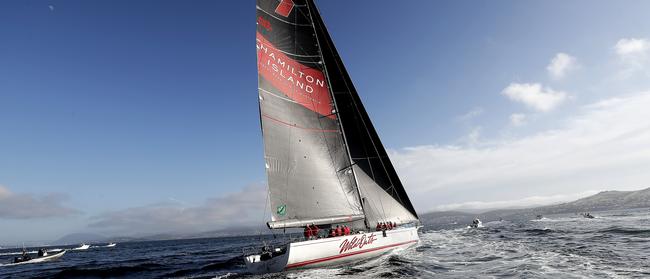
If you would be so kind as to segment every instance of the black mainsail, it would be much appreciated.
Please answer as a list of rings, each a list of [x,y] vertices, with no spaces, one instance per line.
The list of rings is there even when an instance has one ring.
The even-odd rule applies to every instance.
[[[312,0],[257,0],[257,39],[259,104],[272,215],[272,219],[268,224],[270,228],[302,227],[308,224],[331,224],[365,219],[367,224],[388,220],[405,223],[417,220],[417,215],[362,104]]]

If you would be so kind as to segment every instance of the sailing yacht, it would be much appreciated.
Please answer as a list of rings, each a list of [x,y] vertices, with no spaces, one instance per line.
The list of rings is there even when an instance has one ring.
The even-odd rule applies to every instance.
[[[273,230],[283,230],[317,225],[321,231],[340,225],[352,228],[352,234],[329,237],[313,237],[290,242],[276,247],[263,247],[261,252],[245,256],[245,263],[251,273],[278,272],[291,269],[330,266],[372,258],[396,249],[405,249],[419,242],[418,229],[420,223],[416,212],[377,134],[319,14],[313,0],[257,0],[257,31],[256,36],[259,102],[271,212],[271,219],[266,225]],[[396,224],[393,229],[375,230],[379,223]]]

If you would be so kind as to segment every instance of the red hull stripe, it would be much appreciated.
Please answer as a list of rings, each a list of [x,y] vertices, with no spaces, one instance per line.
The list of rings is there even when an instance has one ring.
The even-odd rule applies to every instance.
[[[403,245],[417,242],[419,240],[413,240],[411,241],[403,242],[374,248],[360,251],[357,251],[345,254],[341,254],[333,256],[317,259],[306,261],[290,264],[285,267],[285,269],[289,269],[317,263],[328,261],[355,255],[371,252],[384,249]]]

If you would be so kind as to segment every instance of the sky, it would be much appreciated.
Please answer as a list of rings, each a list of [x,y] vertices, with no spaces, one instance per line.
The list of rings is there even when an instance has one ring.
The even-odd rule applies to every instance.
[[[165,232],[189,232],[265,223],[266,181],[258,111],[255,42],[255,1],[24,1],[12,0],[0,2],[0,229],[0,244],[52,240],[73,232],[91,232],[106,235],[142,235]],[[316,1],[336,46],[418,212],[538,205],[571,200],[604,190],[634,190],[650,187],[650,27],[647,15],[650,5],[647,1],[399,1],[365,1],[324,0]]]

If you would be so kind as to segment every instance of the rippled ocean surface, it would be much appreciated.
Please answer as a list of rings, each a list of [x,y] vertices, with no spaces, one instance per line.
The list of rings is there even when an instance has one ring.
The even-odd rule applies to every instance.
[[[315,278],[491,278],[499,277],[544,278],[650,278],[650,209],[628,211],[595,212],[596,219],[586,219],[573,214],[548,216],[540,220],[516,222],[503,221],[484,223],[485,228],[471,229],[461,227],[454,229],[438,229],[425,226],[421,232],[421,242],[413,248],[388,254],[373,260],[336,268],[303,270],[263,276],[247,275],[241,255],[244,249],[260,242],[258,237],[247,237],[120,243],[114,248],[94,247],[84,251],[68,251],[59,261],[15,266],[0,266],[0,278],[26,278],[35,277],[58,278]],[[17,250],[0,250],[0,263],[9,263]],[[47,247],[50,249],[71,247]]]

